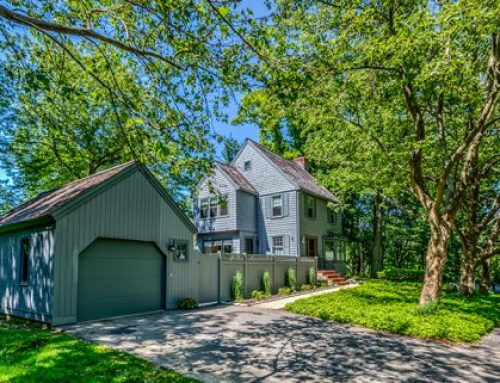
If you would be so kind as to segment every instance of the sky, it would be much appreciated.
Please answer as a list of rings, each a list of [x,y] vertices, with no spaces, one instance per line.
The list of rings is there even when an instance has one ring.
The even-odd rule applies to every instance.
[[[239,105],[238,101],[233,101],[225,110],[229,118],[228,119],[229,123],[225,123],[217,120],[212,121],[213,130],[217,133],[224,136],[231,136],[241,142],[248,138],[258,141],[258,129],[256,125],[245,124],[233,125],[230,123],[234,118],[238,111]],[[253,9],[255,17],[261,17],[270,13],[264,4],[264,0],[243,0],[240,6]],[[216,143],[217,157],[221,156],[223,145]],[[0,167],[0,180],[8,178],[4,169]]]

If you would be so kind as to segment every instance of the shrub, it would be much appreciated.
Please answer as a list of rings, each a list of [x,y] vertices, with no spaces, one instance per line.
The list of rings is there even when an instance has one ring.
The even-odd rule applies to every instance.
[[[231,298],[235,301],[239,301],[244,299],[244,285],[243,276],[241,272],[237,271],[233,277],[231,288]]]
[[[272,283],[270,273],[267,271],[265,271],[262,276],[261,285],[262,291],[267,295],[271,295],[272,293]]]
[[[292,290],[288,287],[282,287],[278,289],[278,295],[283,296],[287,296],[291,294],[292,292]]]
[[[258,290],[254,290],[251,295],[253,299],[259,301],[262,299],[264,299],[270,296],[270,294],[267,294],[263,291]]]
[[[443,292],[448,293],[454,293],[459,291],[459,285],[455,283],[445,283],[443,286]]]
[[[424,276],[425,272],[423,270],[415,269],[409,269],[390,267],[386,267],[382,272],[378,272],[377,274],[379,278],[394,281],[410,281],[419,282],[423,281]]]
[[[301,284],[300,290],[303,291],[313,290],[314,288],[314,286],[309,284],[303,284],[302,286]]]
[[[177,304],[178,308],[182,310],[190,310],[194,309],[198,307],[198,303],[195,298],[190,297],[186,297],[181,299],[180,299]]]
[[[287,271],[285,275],[285,287],[288,287],[291,291],[295,291],[296,289],[296,276],[295,271],[291,266]]]
[[[314,267],[310,267],[308,271],[307,278],[307,284],[311,285],[315,285],[316,281],[316,274],[315,269]]]
[[[439,306],[438,304],[434,302],[430,302],[425,305],[418,305],[415,311],[417,315],[424,316],[430,316],[439,314]]]

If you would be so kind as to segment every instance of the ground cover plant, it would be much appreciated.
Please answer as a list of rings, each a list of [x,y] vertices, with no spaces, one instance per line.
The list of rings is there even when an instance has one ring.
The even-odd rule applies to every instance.
[[[464,297],[456,293],[449,293],[444,295],[439,303],[423,307],[418,305],[421,283],[382,281],[370,281],[357,287],[299,300],[286,306],[286,310],[299,314],[386,331],[394,333],[428,339],[458,342],[473,342],[478,340],[500,323],[500,294],[493,294],[485,295],[477,293],[470,297]]]
[[[174,371],[157,367],[150,363],[125,353],[115,351],[105,347],[82,341],[67,335],[30,326],[0,322],[0,382],[19,383],[39,383],[60,382],[83,383],[137,383],[196,382],[195,380],[183,376]]]

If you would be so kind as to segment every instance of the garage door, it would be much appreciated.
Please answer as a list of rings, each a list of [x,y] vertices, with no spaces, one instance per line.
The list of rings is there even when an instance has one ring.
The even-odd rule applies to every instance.
[[[164,257],[154,244],[147,242],[128,241],[105,239],[98,239],[79,256],[78,301],[77,320],[82,321],[161,310],[164,308],[165,286],[165,276]]]

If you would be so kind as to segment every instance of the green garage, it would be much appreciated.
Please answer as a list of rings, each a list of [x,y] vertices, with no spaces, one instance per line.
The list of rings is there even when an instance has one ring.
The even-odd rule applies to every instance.
[[[79,255],[78,297],[77,320],[82,321],[163,310],[165,306],[165,257],[153,243],[147,242],[106,239],[98,239]]]

